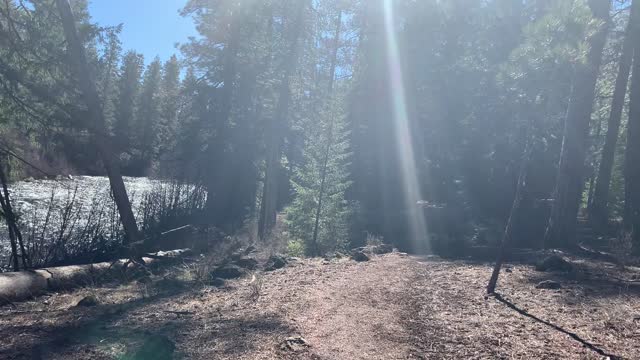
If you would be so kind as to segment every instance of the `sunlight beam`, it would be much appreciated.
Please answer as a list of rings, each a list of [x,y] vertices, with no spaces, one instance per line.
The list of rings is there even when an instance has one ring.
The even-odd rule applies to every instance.
[[[410,130],[405,90],[400,58],[400,53],[396,33],[396,28],[393,10],[393,0],[383,0],[383,5],[388,73],[392,97],[394,134],[398,150],[405,204],[409,212],[408,224],[410,228],[411,241],[415,251],[426,252],[431,251],[428,236],[426,222],[422,211],[418,204],[422,199],[422,193],[419,185],[417,169],[415,159],[413,142]]]

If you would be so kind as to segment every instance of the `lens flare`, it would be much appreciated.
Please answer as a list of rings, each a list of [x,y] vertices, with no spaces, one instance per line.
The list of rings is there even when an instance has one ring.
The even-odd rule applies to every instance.
[[[415,160],[413,141],[410,130],[407,107],[407,103],[400,57],[399,45],[397,40],[393,9],[393,0],[383,0],[384,19],[388,73],[392,97],[394,131],[398,148],[398,153],[400,166],[406,206],[408,210],[408,221],[411,239],[415,251],[424,252],[430,251],[430,247],[425,219],[422,208],[417,204],[422,200],[422,195],[418,180],[417,166]]]

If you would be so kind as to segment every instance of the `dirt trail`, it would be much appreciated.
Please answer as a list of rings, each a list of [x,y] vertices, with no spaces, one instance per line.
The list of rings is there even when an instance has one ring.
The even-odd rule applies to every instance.
[[[314,356],[325,359],[405,359],[410,356],[411,348],[406,339],[410,338],[401,321],[401,314],[406,311],[401,300],[407,294],[415,276],[415,266],[411,260],[394,255],[390,255],[365,263],[354,263],[349,260],[328,265],[314,265],[293,270],[289,278],[308,279],[302,283],[294,284],[281,283],[268,290],[272,297],[279,293],[286,295],[282,303],[290,304],[287,310],[291,320],[301,332],[301,335],[311,344],[310,353]],[[305,286],[304,282],[309,282],[304,291],[289,292],[299,286]],[[298,297],[293,301],[285,301]]]
[[[145,358],[135,351],[148,345],[156,351],[164,345],[179,359],[495,359],[543,358],[548,359],[600,359],[604,358],[564,334],[523,316],[492,298],[484,298],[483,289],[490,272],[490,265],[420,259],[395,253],[375,257],[369,262],[359,263],[346,259],[328,261],[320,259],[302,260],[285,268],[229,282],[224,288],[198,285],[168,278],[120,286],[78,290],[0,309],[0,359],[165,359],[157,353]],[[529,266],[509,266],[501,279],[500,290],[519,307],[569,330],[610,353],[631,359],[640,357],[640,289],[593,281],[557,278],[563,285],[560,291],[534,289],[535,283],[552,275],[536,272]],[[99,298],[100,306],[85,308],[73,307],[87,293]],[[286,342],[288,338],[302,337],[307,343]]]

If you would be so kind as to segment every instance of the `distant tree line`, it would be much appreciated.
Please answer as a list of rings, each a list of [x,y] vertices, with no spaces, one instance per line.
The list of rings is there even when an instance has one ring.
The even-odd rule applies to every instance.
[[[58,157],[80,172],[103,175],[105,158],[95,146],[96,136],[106,139],[111,158],[124,175],[164,177],[201,185],[207,189],[206,209],[201,216],[202,223],[233,233],[253,222],[260,239],[270,238],[282,213],[290,241],[300,244],[311,255],[362,244],[368,234],[378,235],[402,248],[415,249],[427,241],[436,251],[455,252],[471,244],[494,244],[507,219],[511,217],[514,246],[575,248],[580,240],[577,229],[587,222],[597,233],[628,238],[640,250],[640,29],[637,0],[453,0],[449,1],[343,0],[188,1],[180,13],[193,20],[200,35],[180,45],[181,57],[148,62],[134,50],[123,53],[119,37],[121,26],[103,27],[91,22],[85,1],[71,1],[74,23],[99,100],[105,134],[86,122],[90,112],[71,44],[55,1],[11,1],[0,4],[0,132],[7,147],[41,158],[55,168]],[[409,222],[417,211],[425,221],[426,234],[418,239]],[[518,183],[522,183],[516,208],[512,205]],[[5,165],[18,166],[5,156]]]

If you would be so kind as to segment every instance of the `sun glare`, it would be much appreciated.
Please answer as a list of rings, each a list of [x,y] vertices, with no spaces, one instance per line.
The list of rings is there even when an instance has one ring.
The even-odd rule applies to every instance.
[[[384,17],[387,61],[389,81],[391,89],[393,110],[393,121],[398,153],[405,199],[405,204],[408,210],[411,241],[416,251],[425,252],[430,251],[430,247],[425,219],[422,211],[418,204],[422,199],[421,190],[419,184],[412,137],[410,132],[406,97],[400,58],[399,48],[396,33],[396,27],[394,19],[392,0],[382,0],[384,4]]]

